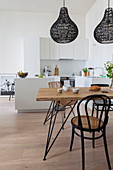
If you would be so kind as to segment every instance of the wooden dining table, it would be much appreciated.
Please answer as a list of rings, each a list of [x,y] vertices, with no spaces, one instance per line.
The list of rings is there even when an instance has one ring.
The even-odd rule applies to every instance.
[[[37,101],[52,101],[52,106],[50,110],[49,127],[48,131],[46,144],[44,157],[43,160],[46,160],[46,157],[59,135],[64,126],[67,121],[69,117],[73,111],[74,108],[77,103],[77,101],[82,99],[87,96],[97,94],[104,94],[108,96],[112,99],[113,99],[113,91],[108,88],[110,87],[102,87],[100,91],[89,91],[89,87],[79,87],[79,92],[77,93],[73,93],[72,88],[68,91],[64,91],[63,89],[62,93],[58,93],[57,90],[57,88],[40,88],[37,95],[36,100]],[[63,123],[59,129],[55,137],[52,142],[51,142],[53,130],[54,130],[56,120],[58,112],[61,111],[63,111],[66,107],[67,106],[74,101],[75,101],[71,109],[67,115]],[[67,100],[67,104],[64,106],[60,107],[60,101],[62,100]]]

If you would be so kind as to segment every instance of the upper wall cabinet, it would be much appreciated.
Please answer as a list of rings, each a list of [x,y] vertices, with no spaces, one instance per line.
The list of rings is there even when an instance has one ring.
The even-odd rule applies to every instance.
[[[40,59],[50,59],[50,57],[49,52],[50,54],[49,49],[49,42],[50,38],[46,37],[41,37],[40,40]]]
[[[40,59],[55,59],[57,60],[62,59],[66,59],[83,60],[87,60],[88,58],[89,50],[88,45],[89,47],[88,39],[80,38],[78,38],[74,41],[70,43],[66,44],[59,44],[53,41],[51,38],[47,37],[48,38],[44,37],[41,37],[40,40]]]
[[[60,44],[60,48],[59,59],[73,59],[74,55],[74,43],[72,42],[73,43],[64,44]]]
[[[79,38],[75,40],[74,43],[74,60],[87,60],[89,55],[89,43],[88,39],[80,38]]]
[[[58,61],[59,57],[59,44],[55,42],[51,39],[50,38],[49,43],[50,55],[50,59],[57,59]]]

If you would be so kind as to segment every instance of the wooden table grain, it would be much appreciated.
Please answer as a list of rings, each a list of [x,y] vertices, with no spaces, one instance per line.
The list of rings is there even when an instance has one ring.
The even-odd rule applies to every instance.
[[[78,94],[74,94],[71,88],[69,91],[64,91],[63,89],[62,93],[58,93],[57,90],[57,88],[40,88],[37,95],[36,100],[39,101],[46,101],[61,100],[67,99],[70,100],[75,100],[75,99],[79,100],[89,95],[100,94],[104,94],[108,96],[112,99],[113,99],[113,91],[108,88],[110,87],[105,87],[101,88],[101,90],[105,90],[109,92],[108,93],[104,93],[100,91],[89,91],[89,87],[79,87],[79,92]]]

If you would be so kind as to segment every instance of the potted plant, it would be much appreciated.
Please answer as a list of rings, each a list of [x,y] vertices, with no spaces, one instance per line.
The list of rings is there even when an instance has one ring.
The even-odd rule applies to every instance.
[[[87,76],[88,69],[87,68],[83,68],[82,71],[83,71],[83,75],[86,76]]]
[[[112,79],[111,82],[110,88],[113,89],[113,62],[109,61],[108,60],[106,64],[104,64],[104,65],[107,72],[107,74],[106,74],[108,78]]]

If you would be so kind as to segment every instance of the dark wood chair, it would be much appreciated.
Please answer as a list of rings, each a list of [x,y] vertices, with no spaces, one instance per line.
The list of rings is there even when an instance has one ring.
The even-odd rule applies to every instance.
[[[81,137],[82,156],[82,170],[85,170],[85,154],[84,143],[84,139],[92,140],[92,145],[94,142],[94,140],[98,139],[102,137],[103,137],[104,144],[107,161],[109,169],[111,170],[111,168],[109,156],[107,147],[106,134],[106,126],[108,122],[108,114],[111,102],[110,98],[108,96],[104,95],[91,95],[84,98],[80,101],[79,102],[77,106],[77,112],[78,116],[73,117],[71,121],[72,127],[72,135],[70,147],[70,151],[72,151],[72,149],[74,138],[74,134],[75,134],[80,137]],[[88,107],[89,102],[94,101],[92,100],[96,100],[95,99],[104,101],[103,102],[102,109],[99,115],[98,114],[98,118],[93,116],[92,115],[92,111]],[[80,110],[81,104],[84,111],[82,114],[81,108]],[[96,131],[98,134],[98,136],[96,138],[95,133]],[[90,136],[86,136],[87,133],[89,133],[92,135]],[[83,107],[83,105],[84,101],[85,103]],[[107,102],[107,107],[106,105]],[[85,131],[85,135],[84,133]]]
[[[98,118],[98,112],[101,111],[102,105],[103,105],[103,101],[101,100],[95,100],[93,101],[92,114],[94,113],[94,110],[96,110],[96,114]],[[109,84],[91,84],[91,86],[96,86],[94,85],[101,87],[109,87]],[[110,107],[110,111],[113,111],[113,101],[111,101]],[[107,103],[106,102],[106,104],[107,104]]]
[[[60,106],[59,111],[60,109],[61,108],[66,105],[68,105],[66,107],[63,111],[62,109],[63,113],[62,118],[62,124],[64,122],[64,118],[66,117],[65,113],[65,109],[68,109],[68,108],[72,108],[72,105],[76,104],[75,103],[75,101],[71,101],[71,102],[68,100],[60,100]],[[62,84],[60,82],[56,81],[52,82],[49,82],[48,84],[49,88],[62,88]],[[51,112],[50,112],[53,105],[54,105],[54,101],[52,101],[47,112],[43,125],[44,124],[50,119],[50,116]],[[75,115],[73,110],[73,112],[74,117]]]

